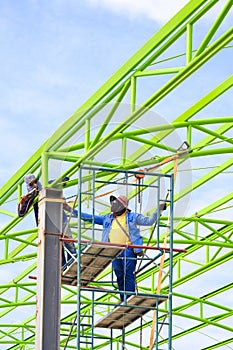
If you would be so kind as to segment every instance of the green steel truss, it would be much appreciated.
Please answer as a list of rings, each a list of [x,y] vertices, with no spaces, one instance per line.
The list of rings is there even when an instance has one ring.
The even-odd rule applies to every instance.
[[[233,199],[232,185],[233,143],[232,131],[233,119],[230,109],[230,95],[233,79],[224,68],[225,62],[230,62],[233,28],[229,25],[232,14],[232,1],[204,0],[192,0],[160,29],[59,128],[0,189],[1,245],[0,255],[1,273],[5,281],[0,286],[0,349],[34,349],[35,335],[36,291],[37,243],[37,230],[34,226],[32,213],[22,219],[17,217],[16,208],[18,200],[24,191],[23,178],[26,173],[34,173],[41,177],[44,187],[52,176],[58,182],[65,174],[71,178],[65,191],[68,198],[77,194],[77,172],[80,165],[114,168],[124,170],[150,169],[174,154],[184,140],[188,142],[192,151],[188,156],[180,158],[175,193],[175,205],[178,209],[174,224],[174,246],[187,251],[173,254],[173,349],[181,349],[199,339],[198,349],[233,349],[232,298],[233,221],[231,216]],[[77,305],[77,291],[75,287],[62,286],[62,301],[61,348],[64,347],[70,332],[71,336],[66,349],[75,349],[76,328],[71,331],[71,324],[74,319]],[[154,266],[138,274],[137,279],[140,291],[149,292],[156,289],[158,267]],[[135,338],[142,330],[136,325],[125,332],[125,345],[127,349],[138,349],[139,345]],[[207,72],[222,61],[222,69],[211,82],[207,78]],[[91,313],[92,301],[87,298],[82,301],[82,312]],[[158,169],[164,174],[173,172],[174,163],[170,162]],[[96,349],[108,349],[111,341],[103,338]],[[143,322],[143,332],[150,332],[152,317]],[[115,347],[121,349],[121,334],[112,339]],[[166,304],[161,306],[161,323],[166,318],[167,308]],[[192,102],[186,102],[186,91],[192,88]],[[74,237],[77,233],[77,222],[72,222]],[[160,340],[161,347],[168,340],[161,335]],[[149,348],[146,337],[143,341],[143,349]],[[168,287],[164,278],[162,291],[166,292]],[[164,117],[159,116],[159,110],[168,111]],[[100,302],[107,303],[107,296],[101,296]],[[92,333],[89,326],[84,330],[88,336]],[[99,179],[106,179],[106,174],[100,172]],[[106,198],[99,200],[101,205],[106,206]],[[136,194],[131,192],[131,199],[137,201]],[[167,270],[169,263],[168,258],[163,269]],[[149,203],[150,211],[157,203]],[[101,277],[110,275],[110,268]],[[158,245],[154,237],[150,244]],[[221,104],[222,108],[215,108]]]

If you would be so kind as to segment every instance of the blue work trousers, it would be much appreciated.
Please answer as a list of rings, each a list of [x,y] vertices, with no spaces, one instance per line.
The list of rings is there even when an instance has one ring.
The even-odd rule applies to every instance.
[[[135,286],[136,288],[135,279],[135,271],[137,262],[136,257],[137,257],[132,248],[127,248],[126,250],[122,251],[118,257],[118,258],[114,259],[112,266],[115,274],[117,278],[117,282],[119,290],[122,291],[126,291],[135,292]],[[121,301],[124,301],[124,293],[120,294]],[[130,295],[126,295],[126,299],[131,296]],[[130,258],[132,259],[127,259]]]

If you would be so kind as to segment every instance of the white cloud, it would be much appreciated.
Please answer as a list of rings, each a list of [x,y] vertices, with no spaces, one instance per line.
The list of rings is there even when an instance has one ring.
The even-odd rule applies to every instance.
[[[180,10],[189,0],[178,0],[174,1],[168,0],[123,0],[87,0],[87,2],[93,6],[105,8],[111,11],[125,15],[131,18],[134,18],[140,16],[144,16],[150,19],[152,19],[160,23],[164,23],[168,20]]]
[[[145,17],[154,20],[160,24],[164,24],[170,19],[187,4],[191,0],[126,0],[86,0],[87,3],[94,7],[106,9],[114,13],[120,14],[129,18],[134,19],[140,17]],[[225,3],[225,0],[220,0],[213,7],[205,16],[205,20],[211,20],[222,11],[223,7]],[[229,18],[233,15],[233,11],[232,8],[229,12]]]

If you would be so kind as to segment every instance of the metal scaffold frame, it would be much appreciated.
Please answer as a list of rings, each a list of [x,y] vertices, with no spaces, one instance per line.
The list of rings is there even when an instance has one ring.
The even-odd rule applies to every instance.
[[[225,67],[225,62],[229,61],[232,50],[233,29],[230,15],[232,8],[232,0],[192,0],[162,27],[80,107],[51,136],[0,189],[1,242],[0,265],[1,270],[14,267],[14,278],[3,275],[7,279],[0,284],[0,347],[9,350],[33,350],[35,346],[36,289],[38,230],[35,226],[32,210],[25,217],[17,217],[17,205],[25,189],[23,177],[28,173],[34,173],[42,182],[44,188],[50,188],[49,180],[54,179],[53,186],[58,186],[65,176],[69,177],[64,191],[67,202],[72,201],[77,192],[79,166],[99,167],[111,170],[135,171],[152,169],[164,175],[170,174],[173,168],[178,146],[185,140],[190,147],[190,153],[179,159],[177,186],[174,190],[174,217],[173,240],[175,246],[185,251],[175,253],[173,257],[173,304],[172,311],[173,321],[172,342],[174,349],[181,349],[182,344],[189,344],[199,339],[199,350],[214,349],[232,345],[232,293],[233,285],[231,280],[232,248],[232,208],[233,194],[231,190],[233,158],[232,136],[233,122],[230,93],[233,83],[233,78]],[[63,284],[61,290],[61,348],[76,349],[78,344],[66,343],[70,333],[76,334],[77,287]],[[147,280],[153,281],[159,269],[153,265],[140,273],[137,279],[142,293],[148,293]],[[140,326],[129,329],[123,337],[140,337]],[[77,220],[71,219],[70,225],[74,240],[77,239]],[[100,212],[106,210],[106,199],[99,197]],[[128,349],[138,349],[138,342],[133,340],[126,344]],[[86,303],[81,312],[90,314],[92,303]],[[150,245],[163,244],[163,235],[159,239],[153,238]],[[186,101],[187,86],[191,86],[191,102]],[[107,341],[104,337],[96,349],[104,349]],[[174,112],[172,107],[180,98],[179,112]],[[207,69],[216,78],[210,81],[206,77]],[[222,72],[216,72],[214,68],[222,62]],[[159,348],[163,347],[167,340],[159,338]],[[150,329],[152,319],[142,325]],[[165,258],[164,269],[169,269],[169,261]],[[86,234],[82,230],[82,239],[90,239]],[[108,306],[108,300],[103,298],[100,302]],[[106,175],[102,173],[98,179],[104,181]],[[115,340],[121,347],[121,336]],[[221,108],[216,110],[216,102],[221,103]],[[99,332],[94,331],[93,337],[98,336]],[[131,199],[138,197],[134,192]],[[165,118],[159,115],[161,109]],[[170,106],[162,110],[160,106]],[[199,30],[202,24],[202,36]]]
[[[161,326],[167,327],[167,340],[166,349],[172,350],[172,288],[173,246],[172,234],[173,226],[173,175],[144,172],[143,176],[150,178],[142,185],[129,180],[135,178],[138,174],[142,175],[142,172],[113,170],[106,168],[98,168],[80,167],[78,179],[78,212],[77,260],[63,272],[62,279],[63,283],[77,286],[77,309],[76,326],[70,334],[70,339],[74,338],[77,331],[77,349],[81,350],[86,346],[91,350],[96,348],[99,340],[105,338],[105,348],[118,349],[120,343],[123,350],[127,345],[127,327],[140,317],[140,322],[143,323],[143,315],[154,310],[154,316],[156,320],[154,345],[153,349],[159,350],[158,333]],[[91,203],[91,214],[96,216],[96,206],[98,199],[95,189],[108,188],[109,184],[120,187],[119,191],[131,197],[135,191],[140,195],[139,191],[145,194],[155,189],[157,194],[153,198],[158,207],[164,199],[160,189],[160,184],[165,177],[168,184],[169,200],[167,199],[169,207],[169,222],[168,226],[158,220],[153,231],[157,238],[158,246],[143,246],[144,252],[151,250],[152,254],[139,260],[144,265],[137,271],[141,273],[153,264],[163,270],[163,266],[158,261],[166,252],[169,256],[169,268],[167,272],[165,293],[160,294],[162,279],[158,280],[159,287],[156,295],[155,276],[153,280],[150,293],[135,292],[127,293],[132,296],[118,306],[119,292],[116,288],[112,273],[106,274],[105,269],[114,258],[121,259],[116,257],[125,247],[113,244],[96,242],[96,236],[95,231],[97,226],[92,222],[89,228],[90,232],[90,241],[84,241],[83,236],[86,229],[82,223],[82,212],[88,199]],[[169,248],[160,243],[161,228],[168,230],[167,234],[169,238]],[[143,327],[148,334],[148,328],[141,324],[141,348],[143,348]],[[159,311],[159,305],[166,301],[166,306],[163,311]],[[121,330],[121,335],[114,336],[114,329]],[[105,280],[96,277],[101,273],[105,275]],[[100,173],[105,173],[104,181],[99,178]],[[99,333],[98,328],[105,328],[104,334]],[[106,329],[109,329],[109,337],[106,336]],[[139,247],[132,244],[126,247]],[[144,336],[144,343],[149,338]],[[160,319],[167,320],[161,323]],[[106,196],[105,191],[101,195]],[[176,248],[176,252],[182,251]],[[111,254],[115,248],[114,255]],[[97,330],[98,335],[94,335]],[[115,286],[112,290],[111,286]],[[87,313],[87,305],[89,310]]]

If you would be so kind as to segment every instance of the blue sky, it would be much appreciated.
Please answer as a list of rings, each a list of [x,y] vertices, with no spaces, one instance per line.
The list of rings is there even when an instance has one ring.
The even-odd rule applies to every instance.
[[[17,170],[60,125],[138,49],[168,20],[185,4],[188,0],[143,0],[85,0],[81,1],[73,0],[66,1],[62,0],[43,1],[39,0],[3,0],[0,4],[0,43],[1,47],[0,64],[0,117],[1,133],[0,144],[1,150],[0,187],[4,184]],[[213,75],[210,70],[209,79],[218,78],[218,71]],[[226,65],[219,74],[221,78],[225,68],[227,73]]]
[[[156,7],[153,1],[143,1],[144,5],[139,1],[103,1],[87,0],[81,1],[71,0],[67,1],[57,0],[46,1],[34,0],[9,0],[0,2],[0,44],[1,48],[0,63],[0,117],[1,131],[0,146],[1,150],[0,187],[4,184],[43,142],[109,77],[169,19],[186,1],[166,1],[167,7],[170,11],[165,10],[165,1],[158,0]]]

